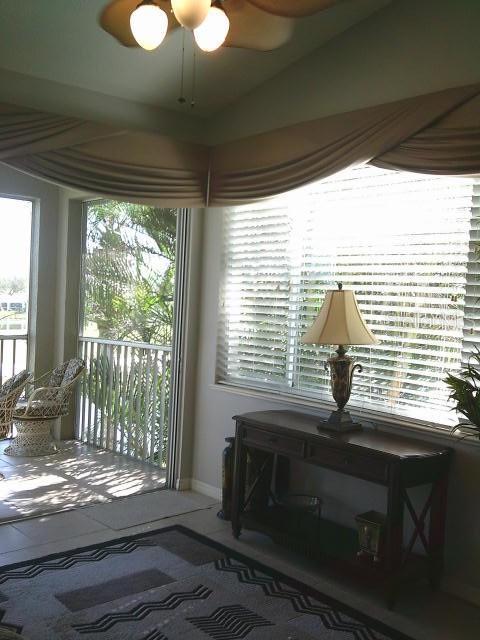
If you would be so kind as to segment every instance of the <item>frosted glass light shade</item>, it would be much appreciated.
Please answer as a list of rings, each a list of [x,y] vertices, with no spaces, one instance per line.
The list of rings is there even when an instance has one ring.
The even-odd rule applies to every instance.
[[[198,27],[205,19],[211,5],[211,0],[171,0],[172,9],[176,18],[181,25],[192,30]]]
[[[140,4],[132,13],[130,17],[130,25],[133,36],[139,45],[144,49],[150,51],[156,49],[163,41],[166,35],[168,27],[168,18],[165,12],[156,4]]]
[[[301,342],[305,344],[357,345],[377,344],[378,340],[373,335],[361,315],[355,295],[352,290],[328,290],[324,302],[312,326],[302,338]]]
[[[207,52],[211,52],[219,48],[224,42],[228,34],[230,26],[230,22],[225,12],[220,8],[212,6],[209,10],[206,19],[194,31],[194,37],[200,49]]]

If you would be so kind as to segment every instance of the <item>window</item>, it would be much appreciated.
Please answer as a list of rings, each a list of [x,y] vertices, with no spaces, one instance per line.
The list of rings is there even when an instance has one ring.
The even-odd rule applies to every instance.
[[[227,210],[216,381],[244,386],[268,388],[303,397],[331,400],[328,377],[323,365],[333,348],[300,344],[300,338],[313,321],[327,291],[339,281],[355,291],[362,313],[381,344],[371,347],[352,347],[348,350],[365,366],[362,374],[356,376],[349,406],[380,411],[447,425],[456,420],[448,404],[448,391],[443,381],[446,371],[457,371],[475,344],[480,343],[480,334],[475,322],[480,291],[477,247],[480,185],[479,179],[430,176],[382,170],[368,166],[345,171],[320,182],[254,205],[235,207]]]
[[[6,197],[0,197],[0,384],[14,374],[27,367],[28,329],[28,317],[30,277],[31,230],[32,226],[33,202],[29,200]]]

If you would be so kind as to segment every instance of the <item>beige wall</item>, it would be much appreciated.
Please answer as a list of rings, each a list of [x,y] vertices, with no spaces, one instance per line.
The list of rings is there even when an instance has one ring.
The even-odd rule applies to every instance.
[[[394,0],[391,4],[366,20],[354,26],[306,58],[291,66],[216,116],[210,123],[210,138],[212,142],[218,142],[284,126],[292,123],[431,92],[453,86],[480,82],[480,39],[477,34],[480,21],[480,2],[475,0]]]
[[[99,122],[122,128],[151,131],[171,135],[176,138],[202,142],[205,134],[204,127],[197,118],[192,118],[186,115],[140,103],[102,94],[97,92],[25,75],[4,69],[0,69],[0,101],[31,108]]]
[[[59,189],[57,256],[55,323],[55,363],[60,363],[78,355],[79,318],[82,250],[82,211],[83,203],[82,198],[78,193],[63,189]],[[68,439],[75,436],[75,414],[76,394],[72,399],[72,411],[62,419],[57,434],[61,439]]]
[[[33,359],[30,366],[39,374],[51,368],[54,360],[55,342],[53,328],[55,324],[55,312],[56,290],[55,282],[57,269],[56,259],[57,253],[59,197],[59,189],[0,164],[0,193],[5,195],[31,198],[35,200],[32,242],[32,263],[30,340],[31,352]],[[42,344],[42,349],[35,349],[35,344]],[[36,294],[41,291],[41,295]]]
[[[121,127],[153,131],[207,144],[220,142],[322,116],[451,87],[480,81],[480,39],[477,32],[480,19],[480,2],[476,0],[393,0],[390,4],[354,26],[218,113],[206,119],[171,111],[6,70],[0,68],[0,101],[8,102],[106,123]]]
[[[480,81],[480,39],[478,35],[480,4],[477,0],[400,0],[353,28],[306,59],[294,65],[217,117],[211,133],[217,140],[231,139],[299,121],[459,85]],[[231,418],[234,414],[257,410],[289,407],[288,401],[257,396],[247,392],[233,392],[214,385],[217,328],[218,288],[221,275],[222,209],[206,211],[204,231],[200,332],[198,361],[193,472],[193,487],[217,495],[221,484],[221,453],[226,435],[232,435],[234,426]],[[477,490],[480,485],[480,446],[459,442],[451,479],[447,541],[447,588],[480,604],[480,547],[477,542],[480,525]],[[323,470],[314,473],[299,473],[297,481],[310,491],[320,491],[325,498],[327,514],[344,522],[351,522],[354,514],[368,508],[385,508],[383,489]],[[422,492],[416,492],[415,499],[420,501]]]
[[[217,141],[234,138],[300,121],[462,84],[480,81],[480,40],[478,32],[480,1],[474,0],[396,0],[390,6],[350,30],[306,59],[288,69],[213,119],[201,134]],[[195,488],[217,494],[221,485],[221,454],[224,436],[233,434],[233,414],[261,409],[286,408],[288,403],[225,390],[214,386],[215,353],[222,236],[222,210],[208,210],[205,216],[203,231],[203,252],[199,337],[196,382],[191,367],[188,372],[186,393],[195,400],[195,431],[185,433],[185,447],[194,447],[184,452],[181,462],[183,481],[193,477]],[[71,204],[64,191],[0,166],[0,192],[39,199],[40,224],[37,230],[39,251],[37,285],[42,294],[37,301],[35,339],[43,347],[37,351],[36,370],[40,373],[71,352],[74,343],[77,291],[68,285],[78,277],[77,235],[79,231],[79,205]],[[480,551],[478,543],[480,513],[477,507],[477,488],[480,484],[480,447],[459,443],[452,477],[449,511],[447,566],[450,588],[480,602]],[[373,505],[381,508],[384,497],[380,488],[326,472],[301,477],[307,489],[322,491],[332,515],[349,522],[354,514]],[[53,109],[55,100],[67,101],[67,111],[77,115],[115,122],[137,123],[139,127],[182,127],[183,123],[157,119],[163,115],[144,110],[138,105],[119,103],[110,117],[101,96],[92,96],[92,102],[75,105],[75,98],[57,94],[57,88],[39,81],[38,107]],[[8,86],[18,96],[23,90],[26,104],[31,104],[31,87],[23,84],[23,78],[10,77],[0,98],[8,99]],[[193,313],[189,322],[189,333],[197,330]],[[191,299],[196,303],[198,291],[191,290]],[[66,318],[69,326],[65,333],[62,327]]]
[[[80,274],[80,248],[81,207],[78,200],[72,199],[76,194],[39,180],[0,164],[0,194],[35,199],[32,241],[32,265],[29,349],[30,355],[29,367],[38,377],[63,361],[77,354],[78,322],[78,293]],[[56,437],[73,437],[73,414],[56,425]]]
[[[319,413],[317,408],[290,405],[287,398],[282,401],[273,397],[258,396],[248,391],[227,389],[214,384],[218,319],[218,290],[221,274],[222,223],[223,213],[222,209],[209,209],[205,217],[203,253],[201,307],[198,362],[192,483],[193,488],[211,495],[219,495],[221,484],[221,453],[224,446],[224,437],[234,435],[233,415],[252,411],[289,408],[310,413]],[[480,548],[477,534],[480,530],[480,511],[478,507],[478,488],[480,484],[480,445],[466,442],[456,442],[444,436],[440,442],[456,449],[449,490],[446,567],[446,589],[480,604]],[[382,487],[332,472],[298,466],[296,470],[296,486],[309,492],[318,492],[324,499],[326,516],[352,526],[354,515],[373,508],[382,511],[386,509],[386,494]],[[422,488],[413,492],[412,496],[417,505],[426,495]],[[432,440],[427,433],[414,436]],[[411,529],[406,515],[406,534]]]

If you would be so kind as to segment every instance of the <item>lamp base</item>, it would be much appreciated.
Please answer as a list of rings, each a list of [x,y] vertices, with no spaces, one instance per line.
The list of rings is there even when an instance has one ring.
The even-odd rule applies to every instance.
[[[326,430],[338,433],[344,433],[362,430],[362,424],[353,421],[348,411],[342,410],[336,410],[331,413],[328,419],[316,427],[320,430]]]

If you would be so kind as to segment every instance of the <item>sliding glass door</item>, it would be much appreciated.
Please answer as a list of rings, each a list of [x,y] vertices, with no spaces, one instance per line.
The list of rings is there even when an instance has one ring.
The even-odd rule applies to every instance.
[[[80,392],[77,420],[77,437],[86,443],[151,463],[166,470],[169,458],[170,424],[170,410],[172,398],[172,352],[174,348],[176,262],[178,211],[173,209],[164,209],[107,200],[96,200],[85,203],[84,221],[82,317],[79,350],[88,367]]]

